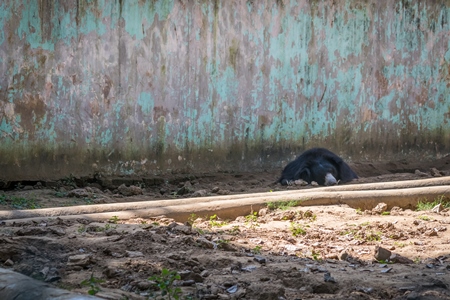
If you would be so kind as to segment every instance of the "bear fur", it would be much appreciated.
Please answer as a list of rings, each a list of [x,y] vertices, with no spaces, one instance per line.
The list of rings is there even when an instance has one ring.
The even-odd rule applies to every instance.
[[[324,148],[313,148],[304,152],[298,157],[287,165],[283,170],[280,179],[277,181],[284,185],[290,185],[296,180],[302,179],[309,184],[313,181],[317,182],[320,185],[334,185],[340,183],[345,183],[358,178],[357,174],[338,156],[332,152]]]

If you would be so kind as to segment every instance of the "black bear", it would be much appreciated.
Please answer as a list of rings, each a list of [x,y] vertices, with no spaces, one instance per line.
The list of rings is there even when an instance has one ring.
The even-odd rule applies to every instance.
[[[300,179],[304,180],[309,184],[313,181],[317,182],[320,185],[334,185],[339,182],[344,183],[358,178],[355,172],[338,156],[332,152],[324,148],[313,148],[304,152],[292,162],[291,162],[283,169],[281,177],[278,182],[279,182],[283,185],[290,185],[294,181]]]

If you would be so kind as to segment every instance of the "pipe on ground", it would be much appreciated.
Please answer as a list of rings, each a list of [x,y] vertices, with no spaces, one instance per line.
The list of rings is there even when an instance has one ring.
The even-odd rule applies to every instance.
[[[120,220],[135,218],[146,218],[164,215],[184,222],[192,214],[203,216],[215,214],[224,219],[233,219],[241,215],[246,215],[265,206],[270,202],[287,201],[299,201],[301,206],[326,205],[346,204],[354,208],[358,208],[362,210],[371,209],[381,202],[387,203],[389,209],[395,206],[406,208],[414,208],[418,201],[431,201],[450,194],[450,185],[440,185],[450,183],[450,177],[444,177],[420,180],[392,182],[388,183],[357,184],[342,186],[275,192],[223,196],[196,198],[188,198],[176,200],[143,201],[137,202],[50,208],[43,209],[29,210],[0,211],[0,220],[9,223],[20,220],[24,221],[30,219],[56,217],[73,219],[83,217],[95,220],[106,220],[116,215]],[[391,189],[380,189],[387,186]]]

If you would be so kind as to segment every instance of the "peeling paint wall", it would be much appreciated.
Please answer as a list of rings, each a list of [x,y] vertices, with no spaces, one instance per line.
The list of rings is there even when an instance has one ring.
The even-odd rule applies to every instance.
[[[130,175],[176,172],[200,172],[222,170],[247,170],[280,168],[307,147],[325,146],[352,160],[415,158],[433,158],[450,152],[450,1],[304,0],[251,1],[187,0],[85,0],[67,1],[45,0],[3,0],[0,6],[0,180],[58,178],[72,174],[91,174],[95,172]]]

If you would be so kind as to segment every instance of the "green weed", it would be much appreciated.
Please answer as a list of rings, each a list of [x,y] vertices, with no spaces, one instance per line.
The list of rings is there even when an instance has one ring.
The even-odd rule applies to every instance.
[[[427,202],[426,199],[422,200],[419,200],[416,206],[416,211],[423,211],[430,210],[436,206],[440,204],[444,207],[442,208],[450,208],[450,202],[449,198],[443,195],[436,197],[434,201],[431,202]]]
[[[420,215],[422,216],[418,216],[418,220],[419,219],[426,221],[430,221],[431,219],[431,218],[425,215]]]
[[[297,237],[297,236],[301,235],[305,235],[307,230],[303,229],[302,225],[294,222],[291,222],[290,225],[290,230],[293,235]]]
[[[117,224],[119,220],[119,217],[117,216],[113,216],[107,221],[110,223]]]
[[[246,216],[245,217],[247,223],[253,222],[257,222],[258,218],[258,213],[256,212],[252,212],[252,213]]]
[[[313,249],[311,252],[311,256],[313,260],[318,261],[320,261],[321,260],[320,253],[317,252]]]
[[[219,219],[217,215],[215,214],[209,217],[209,223],[211,227],[221,227],[227,224],[227,222],[221,221],[219,221]]]
[[[101,290],[98,285],[103,282],[105,281],[94,277],[94,275],[92,273],[90,278],[85,280],[80,283],[82,287],[83,286],[87,286],[91,288],[88,290],[88,294],[90,295],[94,295],[98,293]]]
[[[179,287],[174,287],[174,280],[180,280],[181,276],[175,271],[170,271],[167,269],[162,269],[161,274],[159,275],[155,275],[149,278],[149,280],[154,281],[159,289],[161,298],[156,297],[153,299],[167,299],[171,300],[172,299],[179,300],[182,292]]]
[[[5,195],[0,195],[0,204],[3,204],[8,205],[13,208],[16,209],[20,210],[25,209],[36,209],[41,207],[36,201],[38,200],[32,199],[34,198],[29,199],[22,197],[15,196],[9,197]]]
[[[262,246],[255,246],[252,250],[253,253],[256,254],[261,254]]]
[[[285,210],[298,206],[303,201],[299,200],[293,200],[289,201],[284,201],[270,202],[267,204],[267,208],[270,210],[277,210],[275,209]]]

